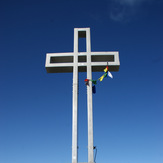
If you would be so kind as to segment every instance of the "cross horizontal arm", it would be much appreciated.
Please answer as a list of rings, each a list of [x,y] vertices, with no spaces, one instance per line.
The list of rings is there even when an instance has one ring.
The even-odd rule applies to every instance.
[[[73,52],[71,53],[47,53],[46,58],[46,64],[45,66],[48,73],[62,73],[73,72],[73,68],[74,64],[73,62],[74,54]],[[91,61],[92,71],[94,72],[99,71],[103,71],[103,70],[107,64],[109,67],[109,71],[118,71],[119,69],[120,62],[119,61],[119,53],[117,52],[90,52],[91,56]],[[83,53],[78,52],[78,66],[79,72],[86,72],[87,60],[87,52],[81,52]]]

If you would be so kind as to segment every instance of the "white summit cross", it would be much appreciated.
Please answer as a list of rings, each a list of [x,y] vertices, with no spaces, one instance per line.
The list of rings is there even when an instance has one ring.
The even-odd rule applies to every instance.
[[[78,145],[78,131],[78,123],[77,125],[78,119],[78,72],[87,72],[87,79],[92,79],[92,72],[99,71],[103,71],[107,64],[109,67],[109,71],[118,71],[119,69],[120,64],[119,59],[119,53],[117,52],[91,52],[90,30],[90,28],[74,28],[74,52],[66,53],[47,53],[46,56],[46,64],[45,66],[48,73],[62,73],[73,72],[73,105],[72,118],[73,116],[72,123],[72,163],[77,163],[78,161],[78,151],[77,153]],[[89,85],[87,85],[87,97],[88,129],[88,163],[94,163],[93,144],[93,118],[92,97],[92,82],[89,82]],[[78,38],[86,38],[86,52],[79,52],[78,49]]]

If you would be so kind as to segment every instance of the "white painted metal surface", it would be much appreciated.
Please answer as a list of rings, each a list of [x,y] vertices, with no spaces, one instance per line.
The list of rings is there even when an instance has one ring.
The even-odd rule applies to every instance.
[[[45,66],[48,73],[60,73],[73,72],[73,99],[72,104],[73,102],[72,121],[72,163],[77,163],[78,161],[78,128],[78,76],[78,72],[87,72],[87,79],[92,79],[92,71],[103,71],[107,64],[109,67],[109,71],[118,71],[119,69],[120,64],[119,59],[119,53],[117,52],[91,52],[91,51],[90,28],[75,28],[74,31],[74,52],[66,53],[47,53],[46,56],[46,61]],[[94,163],[93,144],[93,117],[92,96],[92,82],[89,82],[89,84],[87,87],[87,103],[88,125],[88,163]],[[81,36],[86,38],[86,52],[78,52],[78,40]]]
[[[73,116],[72,125],[72,163],[77,163],[78,159],[78,154],[77,156],[78,149],[78,145],[77,141],[78,137],[78,133],[77,130],[78,132],[77,126],[78,128],[78,63],[77,65],[78,61],[78,33],[77,29],[74,29],[74,58],[73,75],[73,114],[72,118]]]
[[[70,53],[47,53],[46,56],[46,62],[45,66],[48,73],[59,73],[72,72],[73,67],[74,63],[73,62],[74,52]],[[119,59],[119,52],[90,52],[91,56],[91,60],[92,72],[103,71],[103,70],[106,66],[108,62],[109,65],[109,70],[112,71],[118,71],[119,69],[120,64]],[[87,70],[83,68],[83,69],[80,67],[86,67],[88,64],[88,62],[84,61],[86,62],[79,62],[77,63],[79,68],[79,72],[84,72]],[[78,52],[78,56],[79,60],[80,61],[80,59],[79,57],[86,57],[88,53],[86,52]]]
[[[89,85],[87,87],[87,106],[88,122],[88,163],[92,163],[94,162],[93,147],[93,118],[92,97],[92,82],[89,82]],[[92,75],[91,58],[91,51],[90,30],[88,27],[86,30],[86,41],[87,57],[87,79],[92,79]]]

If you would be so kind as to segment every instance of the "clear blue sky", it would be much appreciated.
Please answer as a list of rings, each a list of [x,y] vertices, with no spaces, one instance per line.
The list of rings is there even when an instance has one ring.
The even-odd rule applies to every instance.
[[[47,74],[45,68],[45,57],[47,52],[73,52],[73,33],[74,28],[91,27],[91,35],[92,51],[119,51],[121,64],[119,72],[113,72],[114,79],[109,78],[97,85],[97,92],[93,97],[94,121],[94,145],[96,145],[98,151],[96,161],[98,163],[163,163],[163,43],[163,0],[85,0],[81,1],[77,0],[61,0],[57,1],[53,0],[20,0],[13,1],[5,0],[1,0],[0,3],[0,163],[71,163],[72,101],[72,74]],[[79,162],[87,162],[87,126],[86,87],[83,82],[86,77],[86,73],[80,73],[79,79]],[[101,76],[102,72],[93,73],[93,78],[97,78]]]

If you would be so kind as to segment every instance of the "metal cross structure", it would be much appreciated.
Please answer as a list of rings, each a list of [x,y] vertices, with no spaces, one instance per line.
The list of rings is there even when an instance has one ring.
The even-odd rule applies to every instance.
[[[78,93],[78,72],[87,72],[87,79],[92,79],[92,72],[99,71],[103,71],[107,64],[109,67],[109,71],[118,71],[119,69],[120,64],[119,59],[119,52],[91,52],[90,30],[90,28],[74,28],[74,52],[66,53],[47,53],[46,56],[46,64],[45,66],[48,73],[62,73],[73,72],[73,92],[72,125],[72,163],[77,163],[78,161],[78,151],[77,153],[78,147]],[[94,163],[93,144],[93,118],[92,97],[92,82],[89,82],[89,85],[87,85],[87,102],[88,124],[88,163]],[[78,39],[80,38],[86,38],[86,52],[79,52],[78,49]]]

